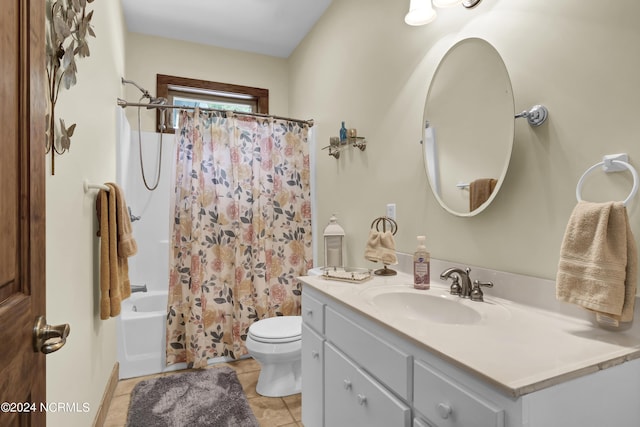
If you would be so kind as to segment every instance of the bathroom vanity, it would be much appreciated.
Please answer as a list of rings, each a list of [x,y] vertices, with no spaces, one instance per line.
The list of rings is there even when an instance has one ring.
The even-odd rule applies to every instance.
[[[430,291],[413,290],[411,276],[400,273],[391,277],[376,277],[364,283],[356,284],[309,276],[299,278],[303,283],[302,306],[302,420],[305,426],[458,427],[632,427],[640,425],[640,336],[635,328],[620,332],[604,331],[584,319],[485,295],[485,302],[476,302],[450,295],[446,283],[433,283]]]

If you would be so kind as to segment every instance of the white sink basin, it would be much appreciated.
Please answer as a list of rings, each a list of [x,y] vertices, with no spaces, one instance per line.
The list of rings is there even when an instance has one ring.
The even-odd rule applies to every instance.
[[[457,325],[471,325],[485,322],[491,320],[505,320],[509,318],[509,311],[504,307],[492,301],[478,302],[452,295],[446,290],[442,289],[418,290],[408,286],[385,286],[367,289],[363,293],[364,298],[381,314],[399,319],[403,318],[411,320],[425,321],[435,323]]]
[[[480,313],[469,306],[461,304],[457,301],[441,296],[435,296],[427,294],[417,294],[406,292],[390,292],[374,296],[371,303],[379,308],[396,313],[400,316],[418,320],[427,320],[440,323],[461,324],[471,324],[479,322],[482,319]]]

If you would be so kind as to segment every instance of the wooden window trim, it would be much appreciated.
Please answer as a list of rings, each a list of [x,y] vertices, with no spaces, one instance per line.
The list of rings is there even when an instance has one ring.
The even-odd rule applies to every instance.
[[[169,86],[179,86],[223,92],[247,95],[254,97],[257,103],[257,113],[264,114],[269,114],[269,90],[267,89],[246,86],[195,79],[161,74],[157,74],[157,84],[156,91],[157,97],[163,97],[168,99],[169,90]],[[159,112],[156,116],[156,129],[158,129],[160,117]],[[167,129],[165,133],[174,133],[174,129]]]

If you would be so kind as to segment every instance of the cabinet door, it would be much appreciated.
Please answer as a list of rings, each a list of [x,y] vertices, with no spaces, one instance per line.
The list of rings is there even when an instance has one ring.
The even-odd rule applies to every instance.
[[[325,341],[325,426],[330,427],[397,427],[410,426],[411,420],[411,411],[409,407],[358,367],[349,359],[330,344]]]
[[[322,427],[324,424],[323,416],[324,408],[324,398],[323,387],[324,371],[323,338],[317,334],[305,323],[302,323],[302,330],[302,421],[305,427]]]

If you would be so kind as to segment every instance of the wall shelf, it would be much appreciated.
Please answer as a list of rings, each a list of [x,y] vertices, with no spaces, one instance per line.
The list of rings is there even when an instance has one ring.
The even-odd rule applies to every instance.
[[[341,140],[339,137],[330,137],[330,144],[321,149],[329,149],[328,155],[335,157],[333,158],[339,159],[341,152],[345,149],[352,147],[358,148],[361,151],[365,151],[367,142],[366,138],[361,136],[357,136],[357,130],[353,128],[348,129],[346,138]]]

